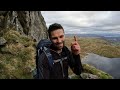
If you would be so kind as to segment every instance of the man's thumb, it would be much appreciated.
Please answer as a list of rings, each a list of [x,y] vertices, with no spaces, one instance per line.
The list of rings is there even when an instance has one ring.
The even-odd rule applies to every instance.
[[[74,41],[77,41],[77,39],[75,35],[74,37]]]

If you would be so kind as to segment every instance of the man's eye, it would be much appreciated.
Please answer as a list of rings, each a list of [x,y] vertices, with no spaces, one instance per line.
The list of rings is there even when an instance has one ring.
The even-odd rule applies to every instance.
[[[52,39],[56,40],[54,39],[58,39],[55,37],[53,38]]]
[[[61,38],[65,37],[63,36],[63,35],[59,37]]]

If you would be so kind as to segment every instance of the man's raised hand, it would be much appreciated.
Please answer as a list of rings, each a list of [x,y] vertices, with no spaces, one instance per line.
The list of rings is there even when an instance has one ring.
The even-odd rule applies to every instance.
[[[76,36],[74,36],[74,40],[71,44],[71,49],[72,53],[76,55],[80,54],[80,45],[78,44]]]

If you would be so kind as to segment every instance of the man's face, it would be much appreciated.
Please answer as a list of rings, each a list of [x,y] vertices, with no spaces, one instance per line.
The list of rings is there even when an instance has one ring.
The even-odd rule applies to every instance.
[[[63,48],[64,44],[64,42],[65,38],[63,29],[58,29],[51,32],[51,34],[50,39],[57,50],[61,50]]]

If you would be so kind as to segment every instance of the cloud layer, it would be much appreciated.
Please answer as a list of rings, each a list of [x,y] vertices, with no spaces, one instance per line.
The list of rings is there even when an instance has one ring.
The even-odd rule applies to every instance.
[[[59,24],[63,25],[64,29],[65,29],[65,33],[78,34],[87,34],[85,33],[90,34],[88,33],[92,34],[107,33],[116,33],[116,34],[120,33],[120,11],[41,11],[47,25],[48,27],[51,24],[56,22],[57,23],[61,23]]]

